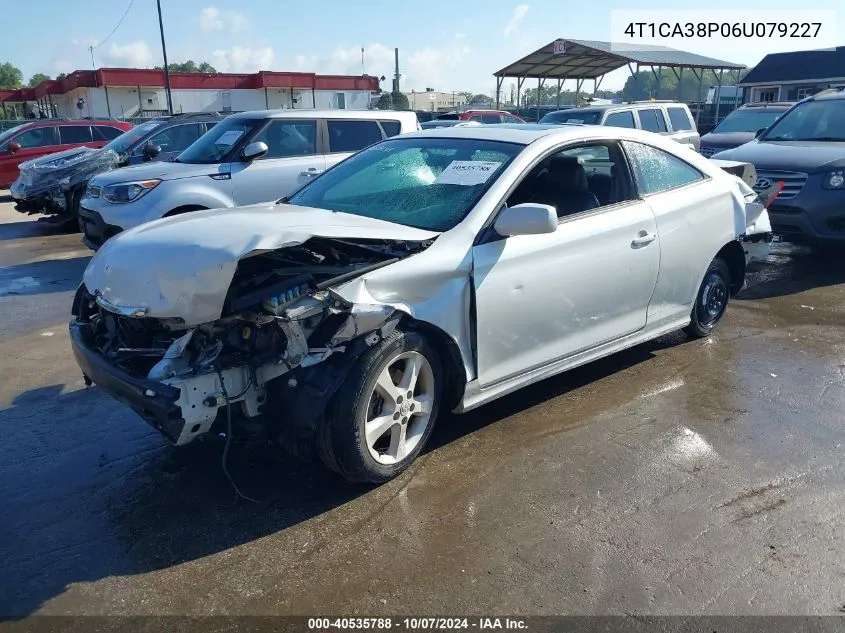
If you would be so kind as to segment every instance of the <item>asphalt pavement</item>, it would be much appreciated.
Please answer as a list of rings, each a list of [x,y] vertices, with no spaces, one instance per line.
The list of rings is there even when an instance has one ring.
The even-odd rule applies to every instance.
[[[429,449],[407,473],[380,488],[348,484],[320,468],[293,467],[269,447],[235,446],[230,467],[241,489],[261,502],[238,501],[220,466],[222,446],[218,438],[177,451],[133,413],[94,387],[86,388],[69,350],[66,330],[72,296],[90,255],[79,238],[16,213],[0,191],[0,500],[0,615],[43,614],[450,614],[837,614],[845,603],[845,570],[840,553],[845,533],[845,256],[782,245],[749,276],[749,285],[710,340],[693,341],[678,333],[543,382],[463,416],[442,417]]]

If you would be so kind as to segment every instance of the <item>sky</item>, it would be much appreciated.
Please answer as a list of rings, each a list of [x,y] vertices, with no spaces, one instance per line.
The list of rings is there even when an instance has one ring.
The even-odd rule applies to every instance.
[[[208,0],[161,0],[169,61],[208,61],[220,72],[291,71],[361,75],[361,47],[365,48],[364,72],[389,78],[383,87],[389,89],[393,70],[393,48],[399,47],[402,90],[466,91],[491,94],[495,91],[494,71],[558,38],[618,41],[612,34],[611,10],[631,10],[631,4],[615,0],[592,2],[584,0],[490,0],[467,2],[452,0],[318,0],[241,0],[237,3]],[[155,0],[135,0],[119,28],[109,37],[131,0],[40,0],[36,3],[0,0],[4,26],[0,46],[0,62],[9,61],[21,69],[26,80],[36,72],[54,75],[93,67],[88,47],[94,45],[95,66],[151,67],[162,62]],[[753,67],[766,53],[811,48],[805,41],[702,40],[665,42],[672,46]],[[728,9],[745,9],[744,16],[757,15],[763,20],[774,10],[789,10],[797,5],[791,0],[735,1],[711,0],[705,5],[723,19],[729,18]],[[637,11],[662,10],[666,19],[672,19],[677,0],[641,1]],[[792,19],[802,19],[807,10],[835,10],[838,1],[814,0]],[[604,78],[601,88],[619,89],[629,73],[621,69]],[[836,43],[844,44],[845,8],[828,27],[836,30]]]

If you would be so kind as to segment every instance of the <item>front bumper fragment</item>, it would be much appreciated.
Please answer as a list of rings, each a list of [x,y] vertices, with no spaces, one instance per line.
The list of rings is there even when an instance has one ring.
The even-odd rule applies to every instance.
[[[108,394],[131,408],[149,423],[172,441],[177,441],[185,424],[180,407],[176,404],[180,396],[180,389],[160,382],[138,378],[113,365],[98,351],[92,347],[86,324],[71,320],[69,328],[70,340],[73,354],[84,375],[88,377]]]

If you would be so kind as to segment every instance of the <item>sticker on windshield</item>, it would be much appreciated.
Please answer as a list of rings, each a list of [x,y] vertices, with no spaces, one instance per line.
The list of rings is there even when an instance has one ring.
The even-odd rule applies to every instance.
[[[243,134],[243,130],[230,130],[225,132],[214,143],[215,145],[222,146],[230,146],[235,144],[240,138]]]
[[[452,184],[468,186],[472,186],[484,183],[492,176],[502,163],[489,161],[452,161],[439,175],[434,181],[434,184]]]

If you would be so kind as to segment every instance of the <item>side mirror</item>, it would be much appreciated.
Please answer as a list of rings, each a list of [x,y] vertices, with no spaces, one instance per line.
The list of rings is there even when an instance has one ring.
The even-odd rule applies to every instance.
[[[241,153],[241,160],[246,162],[254,160],[266,154],[269,148],[266,143],[260,141],[248,144]]]
[[[7,147],[8,151],[13,154],[22,149],[20,143],[16,142],[10,142]]]
[[[150,142],[149,142],[144,145],[142,152],[143,158],[146,160],[151,160],[155,158],[161,154],[161,147]]]
[[[755,131],[755,138],[760,138],[767,128],[761,128]]]
[[[494,223],[494,229],[499,235],[507,237],[511,236],[543,234],[553,233],[557,230],[558,220],[555,208],[549,205],[530,203],[524,203],[503,209]]]

